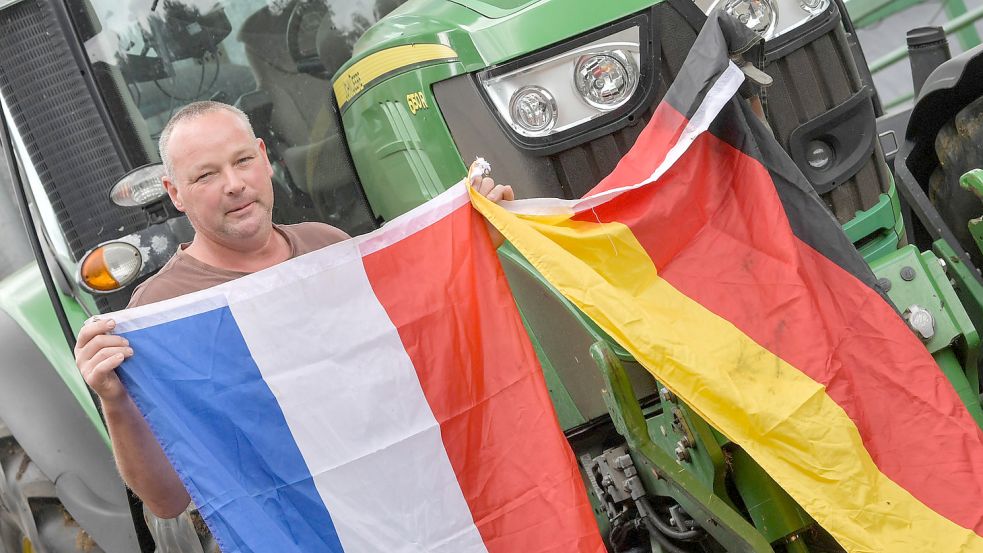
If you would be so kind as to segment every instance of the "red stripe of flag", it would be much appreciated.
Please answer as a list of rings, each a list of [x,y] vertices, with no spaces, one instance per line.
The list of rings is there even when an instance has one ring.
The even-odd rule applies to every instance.
[[[584,196],[592,196],[604,191],[647,180],[664,159],[685,129],[687,121],[680,113],[663,101],[657,107],[652,117],[632,147],[632,151],[644,152],[644,155],[625,155],[614,170]]]
[[[395,325],[418,374],[424,392],[441,429],[443,442],[479,531],[490,553],[582,552],[601,553],[604,548],[576,463],[554,414],[544,379],[480,216],[468,204],[436,224],[385,249],[385,257],[373,253],[363,259],[373,289]],[[411,280],[395,281],[396,274],[416,276]],[[392,268],[394,259],[403,266],[398,272]],[[458,247],[439,247],[454,242]],[[440,235],[456,237],[450,241]]]
[[[582,216],[583,220],[617,221],[628,225],[655,262],[661,276],[680,291],[733,324],[759,344],[827,387],[827,393],[854,420],[866,447],[881,472],[932,509],[961,526],[983,533],[983,486],[978,468],[983,465],[983,434],[927,352],[888,304],[860,281],[793,235],[769,172],[759,162],[712,135],[703,132],[688,151],[658,183],[622,195]],[[653,125],[649,140],[667,140]]]

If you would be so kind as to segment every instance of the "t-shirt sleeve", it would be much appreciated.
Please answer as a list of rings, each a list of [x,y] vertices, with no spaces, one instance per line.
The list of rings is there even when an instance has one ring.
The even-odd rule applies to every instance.
[[[333,226],[324,223],[312,222],[308,222],[286,227],[292,232],[295,243],[297,255],[302,255],[351,238],[346,232]]]
[[[151,278],[137,286],[134,290],[126,307],[131,308],[154,303],[182,295],[185,292],[173,286],[169,286],[167,281],[158,282],[156,278]]]

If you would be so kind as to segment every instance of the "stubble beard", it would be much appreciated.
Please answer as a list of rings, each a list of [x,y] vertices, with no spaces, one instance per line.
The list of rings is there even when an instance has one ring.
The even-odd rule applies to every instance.
[[[268,206],[258,200],[256,200],[251,209],[258,211],[246,220],[234,220],[226,217],[223,222],[221,229],[223,235],[231,239],[235,240],[253,237],[265,228],[272,230],[272,206]]]

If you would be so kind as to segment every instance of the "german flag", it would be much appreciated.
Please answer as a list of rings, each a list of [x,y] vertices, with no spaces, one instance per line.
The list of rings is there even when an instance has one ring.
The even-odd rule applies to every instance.
[[[932,552],[983,551],[983,434],[928,352],[874,285],[874,277],[806,180],[747,105],[736,96],[744,75],[728,58],[753,44],[740,25],[718,14],[707,22],[683,69],[631,152],[591,195],[580,200],[522,200],[498,206],[473,193],[472,202],[552,284],[628,350],[664,384],[755,459],[806,511],[851,552]]]

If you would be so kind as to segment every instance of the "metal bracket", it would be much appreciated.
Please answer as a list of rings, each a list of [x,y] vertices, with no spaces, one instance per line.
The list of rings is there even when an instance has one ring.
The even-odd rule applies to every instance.
[[[601,391],[617,431],[626,439],[629,454],[643,483],[649,491],[661,484],[668,489],[669,493],[696,522],[730,551],[774,553],[769,543],[753,526],[677,462],[676,458],[655,445],[649,436],[643,413],[620,361],[606,341],[599,341],[591,346],[590,353],[600,369],[605,381],[605,388]]]

